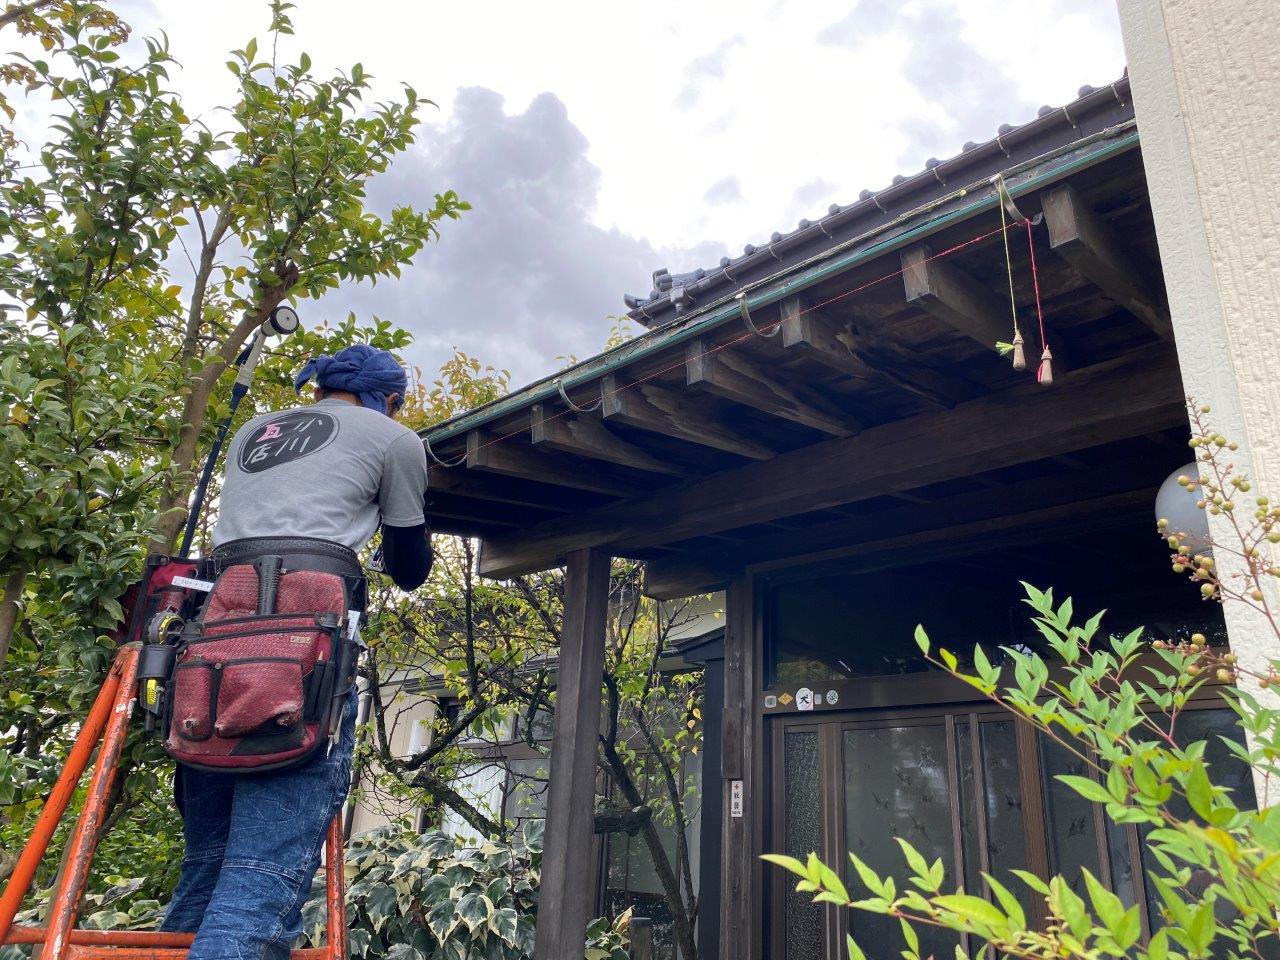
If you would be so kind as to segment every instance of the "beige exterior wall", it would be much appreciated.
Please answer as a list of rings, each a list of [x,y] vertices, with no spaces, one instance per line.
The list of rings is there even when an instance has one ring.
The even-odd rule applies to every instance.
[[[1235,463],[1255,480],[1256,490],[1280,501],[1280,9],[1275,0],[1118,0],[1145,166],[1185,389],[1199,401],[1212,405],[1214,427],[1242,445]],[[1240,605],[1226,606],[1231,644],[1244,662],[1257,666],[1280,657],[1280,647],[1266,622]],[[1269,804],[1280,799],[1272,788]]]
[[[428,746],[428,736],[437,711],[435,701],[429,697],[397,693],[387,706],[389,747],[396,756],[406,757]],[[389,802],[387,798],[369,794],[355,805],[351,829],[352,835],[386,825],[395,817],[417,813],[407,805]],[[367,791],[370,778],[365,777],[360,785]],[[389,686],[384,688],[384,696],[388,695]]]

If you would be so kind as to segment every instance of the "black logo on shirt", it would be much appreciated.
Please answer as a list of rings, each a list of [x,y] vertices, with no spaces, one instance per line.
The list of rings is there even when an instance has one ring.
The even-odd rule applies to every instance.
[[[326,413],[309,410],[303,410],[281,416],[256,428],[240,448],[238,462],[240,469],[249,473],[254,473],[297,460],[324,447],[335,438],[338,432],[337,419]]]

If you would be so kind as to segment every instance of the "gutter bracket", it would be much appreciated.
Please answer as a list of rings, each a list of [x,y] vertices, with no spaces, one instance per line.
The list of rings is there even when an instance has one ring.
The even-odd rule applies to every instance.
[[[736,298],[743,320],[748,328],[755,334],[764,338],[770,338],[777,335],[782,329],[781,322],[775,323],[772,330],[766,333],[759,328],[752,319],[747,302],[747,296],[745,292],[740,292]]]

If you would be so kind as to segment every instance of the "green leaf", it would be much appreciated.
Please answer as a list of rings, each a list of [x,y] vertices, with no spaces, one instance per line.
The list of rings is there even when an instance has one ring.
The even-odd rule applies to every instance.
[[[494,905],[487,897],[479,893],[470,893],[458,901],[456,909],[458,917],[467,925],[468,930],[473,932],[481,926],[487,926],[489,920],[495,913]]]
[[[1105,787],[1088,777],[1072,775],[1055,775],[1056,779],[1070,787],[1082,796],[1091,801],[1099,803],[1111,803],[1114,799]]]
[[[495,911],[489,922],[490,929],[508,945],[515,946],[518,928],[518,916],[515,910],[509,907],[503,907]]]
[[[868,865],[850,851],[849,858],[864,885],[875,895],[884,896],[885,885],[876,872],[871,869]]]
[[[1011,872],[1024,882],[1027,886],[1038,893],[1047,896],[1050,894],[1050,889],[1046,883],[1040,878],[1034,874],[1024,870],[1018,869],[1012,869]]]
[[[847,934],[846,937],[846,949],[848,956],[848,960],[867,960],[866,955],[858,945],[852,936]]]
[[[1016,931],[1026,930],[1026,920],[1025,913],[1018,898],[1002,884],[990,875],[984,873],[983,876],[988,886],[995,895],[1008,919],[1012,928]]]
[[[1123,921],[1125,909],[1119,897],[1104,888],[1091,872],[1082,867],[1081,872],[1084,878],[1087,891],[1095,911],[1105,928],[1114,936]]]
[[[909,866],[916,876],[927,879],[929,874],[929,869],[924,857],[907,841],[900,837],[894,837],[900,847]]]
[[[900,919],[900,923],[904,940],[907,944],[909,953],[904,953],[905,960],[913,960],[919,955],[919,938],[911,924],[904,919]]]
[[[923,625],[919,624],[915,627],[914,636],[917,645],[922,652],[927,656],[929,653],[931,644],[927,633]]]
[[[1196,813],[1207,820],[1211,815],[1213,803],[1213,789],[1208,777],[1204,762],[1195,762],[1189,772],[1184,787],[1188,803]]]
[[[762,854],[761,859],[781,867],[796,875],[803,877],[807,877],[808,873],[805,864],[797,859],[783,855],[777,854]]]
[[[1168,934],[1167,930],[1162,929],[1155,932],[1152,936],[1146,951],[1142,956],[1147,960],[1169,960]]]
[[[934,897],[932,902],[938,907],[955,914],[960,918],[990,929],[1004,929],[1008,925],[1004,914],[994,905],[979,897],[966,894],[950,894]]]

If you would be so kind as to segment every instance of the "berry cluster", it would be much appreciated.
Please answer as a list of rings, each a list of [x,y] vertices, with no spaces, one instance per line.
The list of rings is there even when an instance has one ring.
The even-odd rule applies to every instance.
[[[1231,535],[1225,542],[1214,537],[1208,548],[1196,553],[1184,541],[1188,539],[1185,531],[1171,531],[1168,519],[1158,519],[1157,528],[1173,552],[1171,556],[1172,572],[1188,575],[1206,600],[1244,602],[1263,614],[1280,637],[1280,625],[1270,607],[1264,587],[1268,578],[1280,579],[1280,566],[1274,563],[1272,546],[1280,543],[1280,507],[1272,506],[1266,496],[1254,495],[1252,519],[1244,519],[1235,499],[1252,492],[1251,480],[1239,473],[1226,456],[1239,446],[1211,428],[1206,419],[1211,407],[1189,403],[1188,408],[1193,431],[1189,444],[1194,451],[1199,465],[1198,476],[1180,475],[1177,483],[1198,495],[1196,506],[1214,516],[1225,516]],[[1200,657],[1209,655],[1202,635],[1196,633],[1189,644],[1162,643],[1158,645]],[[1214,668],[1222,680],[1234,679],[1234,655],[1228,654]],[[1273,668],[1268,676],[1259,678],[1264,687],[1280,681]],[[1235,572],[1223,577],[1216,557]],[[1194,673],[1206,668],[1198,662],[1189,667]]]

